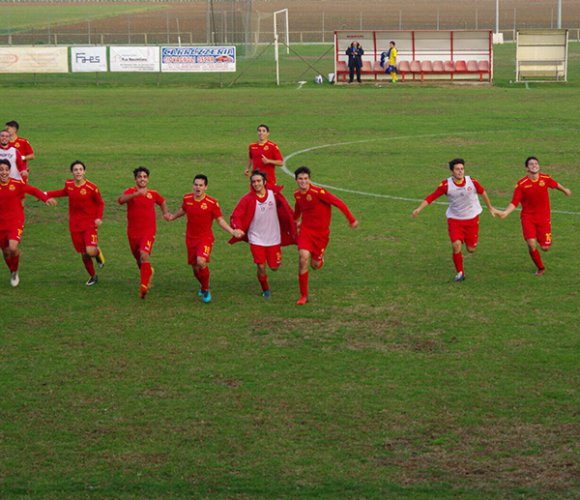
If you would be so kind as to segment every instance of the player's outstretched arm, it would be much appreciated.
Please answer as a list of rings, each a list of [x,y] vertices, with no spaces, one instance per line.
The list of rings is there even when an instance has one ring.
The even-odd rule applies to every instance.
[[[497,210],[498,214],[497,215],[502,219],[504,219],[515,210],[516,206],[512,203],[510,203],[506,209],[502,211]]]
[[[244,175],[248,177],[251,171],[252,165],[252,160],[250,159],[249,158],[248,163],[244,171]]]
[[[172,221],[177,219],[185,215],[185,211],[180,207],[174,214],[169,213],[169,218],[166,218],[167,221]]]
[[[223,217],[217,217],[216,220],[218,224],[221,228],[232,236],[239,239],[243,237],[245,233],[242,230],[238,229],[234,229],[227,223]]]
[[[568,197],[572,195],[572,191],[559,183],[558,184],[556,188],[557,189],[562,192]]]
[[[413,218],[416,218],[419,214],[425,207],[429,205],[429,203],[425,200],[423,200],[417,208],[413,210],[412,214],[411,214]]]
[[[486,205],[492,216],[493,217],[495,218],[499,211],[494,208],[489,198],[486,191],[482,191],[481,195]]]

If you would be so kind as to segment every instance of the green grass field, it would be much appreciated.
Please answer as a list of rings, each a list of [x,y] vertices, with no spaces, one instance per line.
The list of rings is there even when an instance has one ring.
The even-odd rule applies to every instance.
[[[513,52],[503,47],[496,52],[498,86],[327,86],[202,89],[178,80],[163,88],[134,78],[97,87],[89,83],[44,81],[37,87],[2,75],[3,120],[18,119],[38,156],[31,164],[31,183],[46,190],[62,187],[71,161],[80,158],[88,164],[88,178],[100,185],[107,207],[99,239],[108,260],[97,287],[85,288],[86,274],[69,240],[66,199],[53,209],[27,199],[27,223],[21,247],[21,286],[11,290],[6,266],[0,274],[0,457],[0,496],[8,498],[165,498],[578,498],[578,246],[580,178],[578,174],[579,50],[573,47],[568,85],[510,85]],[[214,301],[208,307],[199,301],[184,247],[184,220],[160,224],[152,258],[156,284],[145,302],[138,299],[138,274],[125,238],[125,211],[115,200],[133,182],[131,170],[142,163],[152,169],[151,187],[160,190],[175,211],[197,172],[209,175],[209,194],[220,200],[226,218],[248,187],[243,174],[248,143],[255,140],[255,126],[265,121],[285,156],[322,145],[326,147],[291,156],[287,169],[309,164],[317,182],[368,194],[336,191],[362,222],[355,232],[336,211],[325,269],[311,275],[311,303],[298,309],[297,251],[287,248],[282,269],[271,276],[273,299],[263,301],[247,246],[226,244],[227,235],[218,229],[211,264]],[[432,205],[413,221],[410,211],[449,174],[445,163],[455,156],[466,157],[467,172],[481,181],[496,206],[506,207],[527,155],[537,154],[545,171],[574,192],[571,198],[552,193],[554,248],[545,258],[547,275],[537,279],[521,236],[518,214],[500,222],[483,213],[478,252],[466,259],[467,281],[455,285],[443,205]],[[281,174],[288,198],[295,187],[292,178]]]
[[[110,2],[105,4],[90,4],[74,3],[53,5],[49,4],[8,4],[0,5],[0,34],[29,29],[42,29],[52,25],[63,25],[91,21],[99,19],[162,9],[164,5],[146,4],[127,4]]]

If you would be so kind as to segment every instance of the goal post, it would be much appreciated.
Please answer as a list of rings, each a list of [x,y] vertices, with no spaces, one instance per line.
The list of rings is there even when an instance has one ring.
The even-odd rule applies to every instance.
[[[279,39],[277,22],[278,20],[278,15],[284,15],[285,37],[286,53],[289,54],[290,52],[289,29],[288,12],[287,8],[273,12],[273,28],[274,34],[275,54],[276,76],[276,82],[278,86],[280,85],[279,64]]]

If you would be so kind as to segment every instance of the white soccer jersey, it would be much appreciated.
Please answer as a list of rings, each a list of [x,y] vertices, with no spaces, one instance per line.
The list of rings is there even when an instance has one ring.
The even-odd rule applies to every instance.
[[[248,239],[251,244],[263,246],[272,246],[281,244],[281,235],[275,197],[273,191],[267,189],[267,196],[265,202],[256,201],[256,207],[253,219],[248,230]]]
[[[9,173],[10,178],[17,180],[23,180],[20,172],[17,167],[17,157],[18,151],[12,146],[6,149],[0,148],[0,159],[5,159],[9,161],[11,166],[10,169],[10,175]]]
[[[470,176],[465,176],[465,184],[462,186],[457,186],[453,180],[453,176],[448,178],[448,184],[447,193],[449,205],[445,215],[449,218],[464,220],[468,220],[474,218],[482,212],[482,208],[480,204],[476,188]]]

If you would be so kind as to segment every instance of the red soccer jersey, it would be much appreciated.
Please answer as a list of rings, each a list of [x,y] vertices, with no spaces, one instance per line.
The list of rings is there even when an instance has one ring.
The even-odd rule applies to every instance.
[[[68,196],[69,200],[69,225],[70,231],[83,231],[95,229],[95,219],[102,219],[104,208],[104,203],[98,188],[96,185],[89,181],[85,181],[81,186],[76,186],[73,179],[67,179],[63,189],[51,191],[47,193],[49,197],[61,197]]]
[[[555,188],[559,185],[551,176],[540,173],[538,178],[535,182],[527,176],[518,181],[516,185],[511,203],[517,207],[521,202],[522,208],[521,217],[529,216],[539,221],[550,219],[550,202],[548,188]]]
[[[127,218],[128,222],[127,233],[129,238],[138,238],[150,236],[154,236],[156,232],[156,223],[155,204],[160,205],[164,203],[165,199],[156,191],[149,189],[146,195],[139,195],[130,199],[127,203]],[[125,195],[135,193],[138,189],[135,187],[130,187],[123,194]]]
[[[41,201],[46,202],[49,197],[45,193],[34,187],[17,180],[10,178],[6,184],[0,184],[0,231],[15,229],[23,226],[25,218],[22,201],[26,194],[31,194]]]
[[[182,208],[185,212],[187,217],[186,238],[187,241],[203,240],[214,242],[214,237],[212,227],[213,220],[223,216],[218,201],[206,195],[199,201],[195,200],[194,192],[184,195]]]
[[[27,157],[35,152],[27,139],[18,136],[15,140],[10,142],[9,145],[14,147],[23,155]]]
[[[294,194],[295,200],[295,206],[294,217],[296,221],[302,216],[301,230],[319,231],[323,232],[329,230],[331,219],[331,206],[336,206],[347,218],[351,224],[356,220],[344,202],[324,189],[311,184],[306,194],[297,189]]]
[[[253,169],[257,169],[265,173],[267,177],[267,181],[269,185],[276,185],[276,166],[271,164],[265,164],[262,159],[262,155],[271,160],[278,160],[282,162],[283,158],[277,145],[270,141],[266,141],[263,145],[258,142],[249,145],[249,157],[252,163]]]

